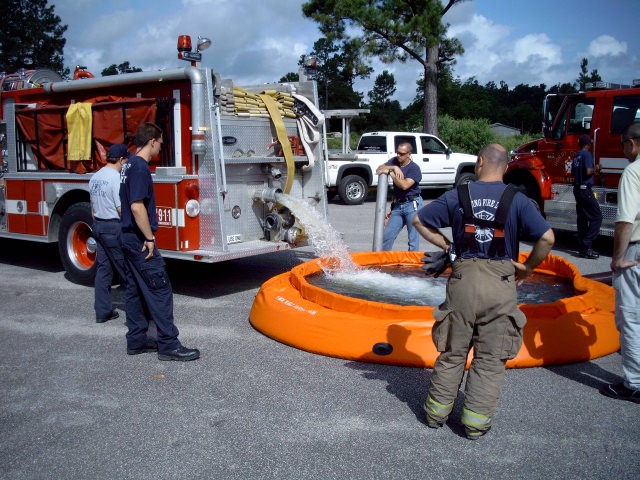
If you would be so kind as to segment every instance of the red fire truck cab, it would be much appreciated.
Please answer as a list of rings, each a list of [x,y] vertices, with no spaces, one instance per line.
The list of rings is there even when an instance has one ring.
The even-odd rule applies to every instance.
[[[640,80],[634,80],[633,85],[629,86],[599,82],[588,84],[586,91],[573,94],[547,95],[544,104],[544,137],[524,145],[513,151],[505,176],[505,182],[516,184],[531,198],[537,202],[552,227],[558,229],[572,231],[576,230],[575,202],[572,190],[572,177],[568,166],[579,149],[578,140],[581,134],[588,134],[593,141],[592,149],[597,171],[594,181],[594,192],[599,202],[603,216],[603,221],[600,234],[612,236],[617,206],[617,190],[620,176],[628,161],[622,153],[620,132],[629,124],[640,121]]]

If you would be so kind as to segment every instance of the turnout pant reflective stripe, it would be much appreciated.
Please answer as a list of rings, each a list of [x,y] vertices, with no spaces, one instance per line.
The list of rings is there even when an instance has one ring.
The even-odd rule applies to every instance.
[[[472,411],[465,407],[463,408],[461,422],[467,427],[473,430],[483,431],[489,429],[491,425],[491,419],[489,416],[477,413]]]
[[[430,417],[435,420],[439,422],[443,422],[447,419],[453,408],[455,402],[451,402],[447,405],[438,402],[429,394],[424,404],[424,409],[428,417]]]

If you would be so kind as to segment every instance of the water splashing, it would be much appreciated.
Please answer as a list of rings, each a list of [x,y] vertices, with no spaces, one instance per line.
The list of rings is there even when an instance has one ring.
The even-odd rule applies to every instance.
[[[421,298],[426,294],[430,302],[444,299],[444,282],[431,282],[423,276],[419,278],[408,278],[404,276],[398,276],[378,269],[364,268],[355,264],[349,255],[347,246],[342,240],[340,234],[328,223],[320,217],[316,210],[302,200],[285,194],[277,193],[277,201],[289,208],[304,228],[310,242],[313,246],[317,256],[321,258],[321,266],[324,273],[323,277],[325,282],[324,288],[331,290],[336,289],[351,293],[358,297],[358,292],[369,292],[370,298],[380,297],[382,301],[393,303],[403,303],[402,297]]]
[[[342,241],[341,236],[331,225],[321,218],[317,211],[302,199],[296,198],[286,194],[277,193],[277,201],[290,209],[300,224],[304,227],[306,235],[314,248],[317,256],[323,259],[323,270],[326,272],[338,271],[343,272],[354,272],[360,268],[354,263],[349,254],[346,244]]]

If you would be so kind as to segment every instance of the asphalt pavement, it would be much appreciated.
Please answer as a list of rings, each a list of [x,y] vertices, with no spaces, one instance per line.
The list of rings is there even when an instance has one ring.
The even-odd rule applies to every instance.
[[[273,341],[252,328],[247,318],[255,295],[264,281],[314,257],[312,247],[211,265],[168,260],[174,292],[176,322],[184,345],[201,349],[202,357],[193,363],[160,362],[154,354],[126,356],[123,297],[119,290],[114,294],[122,318],[102,324],[95,324],[92,289],[69,282],[57,257],[56,246],[0,239],[0,350],[0,479],[281,479],[640,479],[640,405],[606,398],[597,392],[602,384],[621,380],[620,358],[617,353],[587,362],[553,367],[509,370],[491,433],[474,442],[464,438],[457,405],[446,427],[434,431],[425,425],[421,409],[432,370],[353,362],[311,354]],[[346,206],[333,199],[329,205],[330,221],[353,252],[371,250],[375,198],[359,206]],[[575,257],[575,237],[562,235],[553,252],[571,260],[584,274],[608,271],[612,244],[607,238],[597,243],[603,254],[597,261]],[[397,249],[407,248],[404,232],[395,244]]]

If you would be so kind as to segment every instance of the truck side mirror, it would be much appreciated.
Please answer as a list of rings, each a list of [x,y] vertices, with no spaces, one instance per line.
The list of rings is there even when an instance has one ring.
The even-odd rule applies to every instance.
[[[449,147],[447,147],[445,151],[446,155],[451,155],[453,152],[453,150]]]

